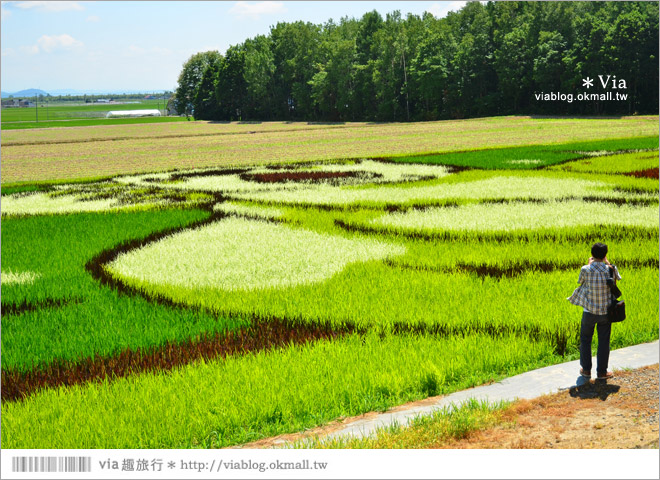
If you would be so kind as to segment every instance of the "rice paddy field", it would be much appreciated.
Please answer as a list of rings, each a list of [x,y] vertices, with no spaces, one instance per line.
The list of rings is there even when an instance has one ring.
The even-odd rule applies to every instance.
[[[192,123],[56,129],[2,132],[2,447],[7,448],[219,448],[318,426],[338,419],[475,386],[536,368],[577,358],[581,310],[567,302],[594,241],[610,245],[609,260],[619,268],[629,319],[613,327],[612,349],[658,339],[658,117],[587,120],[506,117],[416,124],[232,124]]]

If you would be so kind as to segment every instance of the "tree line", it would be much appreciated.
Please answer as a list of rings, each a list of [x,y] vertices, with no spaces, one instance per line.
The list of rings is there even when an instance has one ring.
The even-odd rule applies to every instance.
[[[658,113],[658,2],[524,2],[473,2],[439,20],[427,12],[422,16],[410,14],[403,18],[398,10],[383,17],[374,10],[357,19],[345,17],[319,25],[307,22],[277,23],[267,35],[260,35],[228,48],[224,55],[216,51],[196,53],[184,64],[175,94],[176,112],[208,120],[411,121],[512,114],[611,114]],[[612,91],[626,94],[626,100],[542,101],[536,95],[556,93],[576,95],[587,90],[583,81],[588,77],[595,81],[589,93]],[[617,80],[603,86],[600,77]]]

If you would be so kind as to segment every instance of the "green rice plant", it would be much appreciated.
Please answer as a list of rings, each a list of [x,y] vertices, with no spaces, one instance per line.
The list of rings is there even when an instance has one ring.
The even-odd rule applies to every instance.
[[[176,309],[124,294],[98,283],[85,267],[100,253],[121,244],[141,239],[160,231],[180,228],[206,219],[210,214],[203,210],[173,210],[126,213],[84,214],[2,219],[2,248],[3,270],[16,273],[33,272],[33,282],[6,282],[3,273],[2,306],[2,368],[24,371],[59,360],[74,361],[96,355],[110,355],[128,347],[133,349],[188,339],[205,332],[232,330],[246,325],[248,320],[235,318],[220,318],[201,311]]]
[[[543,274],[532,266],[515,277],[493,277],[452,269],[448,271],[403,268],[374,261],[349,265],[323,282],[278,288],[274,286],[253,290],[228,290],[219,284],[202,287],[174,283],[167,284],[157,279],[177,278],[176,274],[166,271],[169,261],[159,268],[165,270],[150,280],[135,275],[131,271],[111,266],[111,274],[124,283],[152,298],[163,297],[182,304],[207,308],[221,315],[253,315],[259,318],[288,318],[337,326],[352,325],[384,332],[411,329],[443,332],[447,335],[489,332],[495,335],[511,332],[551,339],[559,351],[565,351],[569,344],[575,344],[576,324],[571,314],[571,305],[564,300],[572,293],[577,273],[561,269]],[[639,267],[625,273],[626,282],[630,282],[630,295],[640,298],[631,302],[639,303],[640,321],[632,329],[638,329],[648,336],[657,325],[657,292],[644,286],[644,279],[657,274],[657,268]],[[181,258],[176,267],[176,272],[195,271],[194,265]],[[520,305],[529,303],[528,298],[544,299],[521,311]],[[473,299],[474,291],[480,292],[478,302]],[[159,256],[168,259],[179,253]],[[473,247],[468,243],[464,243],[465,250]],[[141,254],[136,250],[136,263]]]
[[[449,393],[557,361],[550,344],[509,337],[495,339],[481,335],[440,339],[428,335],[368,336],[353,335],[332,342],[324,341],[242,356],[194,363],[168,372],[144,374],[109,381],[39,392],[22,402],[2,403],[2,448],[197,448],[224,447],[309,428],[343,416],[351,416],[434,395]]]
[[[1,191],[3,196],[8,195],[19,193],[47,191],[51,189],[51,185],[29,184],[24,185],[4,186],[3,185]]]
[[[99,170],[111,174],[161,170],[85,183],[16,185],[3,190],[2,440],[4,448],[159,448],[222,447],[316,426],[334,419],[468,387],[540,366],[576,358],[581,310],[567,302],[594,240],[609,243],[612,261],[618,265],[630,320],[612,328],[612,349],[658,339],[658,185],[656,179],[614,174],[621,168],[637,168],[646,152],[607,156],[614,151],[657,149],[657,136],[442,154],[480,169],[460,170],[431,164],[387,163],[363,159],[374,155],[483,147],[485,129],[497,129],[496,145],[541,142],[538,132],[522,135],[510,119],[458,122],[459,130],[438,137],[438,125],[307,127],[280,124],[256,126],[196,124],[109,130],[103,128],[84,134],[70,128],[66,137],[45,130],[9,133],[9,145],[3,142],[3,171],[15,172],[17,158],[33,158],[41,178],[50,177],[60,158],[75,159],[93,150],[98,158],[131,159],[131,165],[113,164]],[[633,119],[624,124],[606,121],[533,122],[553,133],[547,141],[621,135],[643,120]],[[39,195],[49,205],[29,216],[6,215],[6,203]],[[38,378],[43,389],[23,388],[28,398],[5,400],[5,381]],[[103,372],[69,388],[43,375],[77,375],[86,367]],[[582,172],[585,162],[563,163],[576,169],[530,169],[585,156],[603,168]],[[107,200],[99,212],[51,214],[62,201],[62,212]],[[405,129],[415,147],[391,143],[392,133]],[[263,151],[270,163],[305,159],[306,164],[263,168]],[[201,354],[231,340],[236,348],[223,351],[228,357]],[[451,425],[459,433],[472,425],[469,415]],[[245,167],[221,170],[233,158]],[[320,163],[337,155],[354,160]],[[178,362],[156,362],[162,352]],[[28,163],[19,178],[32,178]],[[243,135],[257,127],[259,135]],[[186,170],[161,171],[185,165]]]
[[[543,167],[581,158],[588,156],[590,152],[601,152],[614,153],[618,151],[633,150],[654,150],[658,148],[658,136],[648,136],[647,137],[627,138],[586,142],[557,143],[555,144],[492,149],[413,156],[403,156],[389,157],[391,161],[406,163],[420,163],[452,165],[477,168],[496,169],[526,169]]]
[[[407,254],[392,259],[389,264],[406,268],[427,269],[441,271],[448,271],[469,267],[482,268],[493,275],[512,275],[526,271],[548,271],[570,269],[575,269],[587,263],[592,242],[576,241],[565,238],[552,239],[542,238],[518,239],[496,242],[486,238],[472,238],[465,240],[445,240],[438,238],[406,242]],[[658,264],[657,238],[643,238],[632,235],[627,238],[615,238],[606,231],[600,231],[596,238],[611,246],[608,257],[612,263],[622,268],[652,267]]]

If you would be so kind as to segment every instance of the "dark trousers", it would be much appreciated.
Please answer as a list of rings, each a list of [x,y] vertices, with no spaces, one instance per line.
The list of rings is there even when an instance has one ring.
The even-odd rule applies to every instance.
[[[590,371],[592,367],[591,345],[595,326],[597,329],[598,340],[597,357],[597,374],[605,374],[607,371],[609,358],[610,348],[611,322],[608,320],[607,315],[595,315],[585,311],[582,316],[580,336],[580,364],[584,370]]]

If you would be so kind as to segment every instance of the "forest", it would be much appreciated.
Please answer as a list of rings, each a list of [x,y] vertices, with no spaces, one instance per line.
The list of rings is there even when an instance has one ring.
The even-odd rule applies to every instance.
[[[214,51],[196,53],[184,64],[175,94],[178,114],[194,115],[195,119],[257,121],[274,120],[297,121],[415,121],[515,114],[566,115],[626,115],[658,112],[658,2],[489,2],[484,4],[474,1],[440,19],[427,12],[422,16],[408,14],[404,19],[398,10],[383,16],[374,10],[357,19],[346,17],[319,25],[307,22],[277,23],[267,35],[260,35],[228,48],[224,54]],[[625,100],[538,101],[534,94],[560,93],[576,95],[585,91],[583,78],[596,79],[590,92],[606,93],[614,82],[603,86],[597,75],[625,82]]]

